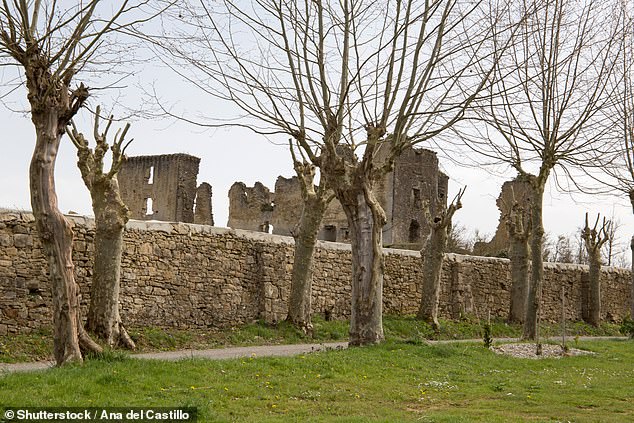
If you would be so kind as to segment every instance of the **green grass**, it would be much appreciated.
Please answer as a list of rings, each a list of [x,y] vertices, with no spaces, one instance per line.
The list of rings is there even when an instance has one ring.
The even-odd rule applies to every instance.
[[[182,349],[204,349],[234,346],[282,344],[339,341],[347,340],[349,323],[345,321],[327,321],[317,315],[313,321],[314,333],[312,337],[307,336],[286,322],[281,322],[276,325],[269,325],[259,322],[225,330],[181,330],[150,327],[129,329],[130,334],[137,345],[137,352],[164,351]],[[439,332],[435,332],[429,324],[417,320],[411,316],[384,316],[384,329],[387,338],[415,344],[423,343],[427,339],[483,339],[483,324],[476,319],[470,318],[454,321],[440,319],[441,327]],[[50,332],[43,331],[36,334],[0,336],[0,362],[19,362],[51,359],[52,341]],[[603,324],[597,329],[582,322],[568,322],[567,327],[567,334],[571,339],[578,335],[619,335],[619,326],[612,324]],[[520,337],[523,329],[518,325],[510,325],[499,319],[492,319],[491,326],[493,338],[512,337]],[[559,336],[562,328],[557,324],[542,324],[541,329],[542,336]]]
[[[27,335],[12,335],[0,336],[0,362],[11,363],[18,362],[37,361],[49,359],[52,355],[52,351],[53,345],[52,336],[50,331],[40,331]]]
[[[416,345],[398,340],[389,340],[380,346],[332,351],[285,358],[255,358],[221,361],[187,360],[176,362],[141,361],[114,355],[88,361],[83,365],[38,372],[0,376],[0,406],[144,406],[192,406],[198,408],[201,422],[226,421],[254,421],[275,422],[298,421],[393,422],[397,421],[458,422],[484,421],[488,422],[527,421],[621,422],[634,420],[634,367],[634,341],[609,341],[579,342],[580,347],[596,351],[596,355],[537,360],[529,360],[498,356],[477,344]]]

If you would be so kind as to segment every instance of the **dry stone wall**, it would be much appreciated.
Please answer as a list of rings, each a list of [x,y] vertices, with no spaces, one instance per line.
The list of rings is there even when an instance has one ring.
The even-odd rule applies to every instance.
[[[274,322],[285,318],[293,255],[293,240],[289,237],[191,224],[160,222],[130,221],[126,229],[121,294],[121,310],[124,321],[131,326],[155,326],[185,328],[229,327],[259,319]],[[0,212],[0,334],[29,332],[50,326],[51,316],[50,309],[51,299],[46,264],[31,213]],[[505,316],[508,311],[510,278],[508,260],[447,254],[444,261],[440,312],[447,317],[458,317],[464,314]],[[351,262],[350,245],[319,241],[316,251],[313,290],[313,310],[336,319],[349,317]],[[421,266],[419,252],[385,249],[384,312],[390,314],[415,314],[419,302]],[[558,320],[561,313],[561,292],[564,285],[568,319],[581,319],[582,277],[588,271],[584,265],[545,264],[543,319]],[[86,308],[92,271],[94,222],[90,218],[67,216],[74,224],[75,237],[74,252],[75,271],[83,296],[82,305]],[[602,272],[604,318],[618,321],[628,313],[630,271],[610,268]]]

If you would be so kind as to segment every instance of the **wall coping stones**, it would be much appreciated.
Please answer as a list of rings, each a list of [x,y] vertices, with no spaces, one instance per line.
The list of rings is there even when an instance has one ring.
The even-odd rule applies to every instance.
[[[143,231],[152,231],[168,233],[189,234],[231,235],[249,240],[282,245],[295,245],[293,237],[246,230],[217,227],[190,223],[136,220],[130,219],[125,229]],[[458,263],[469,262],[506,263],[510,262],[509,258],[490,257],[445,253],[445,260]],[[0,221],[5,222],[16,220],[29,223],[35,220],[32,212],[5,208],[0,208]],[[571,270],[588,271],[588,266],[574,263],[558,263],[544,262],[544,269],[561,270]],[[94,217],[74,214],[64,214],[71,222],[91,229],[95,228]],[[330,242],[318,240],[315,247],[328,250],[351,251],[351,245],[347,243]],[[384,255],[388,254],[411,257],[420,257],[420,252],[415,250],[408,250],[389,248],[383,248]],[[601,271],[611,273],[626,274],[630,273],[632,269],[602,266]]]

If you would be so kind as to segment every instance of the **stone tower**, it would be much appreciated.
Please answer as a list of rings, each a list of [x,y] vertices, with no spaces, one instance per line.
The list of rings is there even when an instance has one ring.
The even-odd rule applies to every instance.
[[[446,207],[448,182],[448,177],[439,171],[437,154],[429,150],[409,148],[396,159],[393,171],[388,174],[383,182],[375,188],[377,196],[386,213],[387,223],[383,232],[384,245],[405,248],[420,248],[430,230],[426,222],[423,209],[427,201],[433,216],[440,208]],[[301,187],[297,177],[285,178],[280,176],[277,180],[274,193],[258,181],[252,188],[241,182],[234,183],[229,192],[230,209],[228,226],[232,228],[271,232],[280,235],[291,235],[300,218],[302,208]],[[341,242],[349,242],[349,230],[345,214],[339,202],[335,198],[326,209],[318,236],[321,240]]]
[[[430,228],[425,218],[424,209],[427,202],[432,217],[447,205],[448,177],[439,170],[439,163],[436,153],[430,150],[419,148],[408,148],[394,162],[393,171],[387,174],[382,188],[377,188],[377,194],[386,213],[387,221],[383,231],[383,245],[406,248],[420,248],[430,232]]]
[[[122,199],[131,211],[131,218],[141,220],[155,220],[192,223],[213,224],[211,204],[211,185],[204,183],[198,189],[196,180],[198,174],[200,158],[185,154],[171,154],[167,155],[129,157],[124,163],[118,175]],[[195,202],[199,203],[196,212],[195,220]],[[197,193],[199,197],[197,202]]]

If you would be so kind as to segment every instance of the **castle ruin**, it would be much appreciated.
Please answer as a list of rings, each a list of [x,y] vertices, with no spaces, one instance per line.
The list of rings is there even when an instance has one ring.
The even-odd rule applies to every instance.
[[[424,215],[424,206],[428,204],[432,216],[447,205],[448,177],[439,170],[439,163],[435,152],[429,150],[411,148],[406,150],[396,159],[393,169],[376,188],[376,193],[387,217],[387,223],[383,230],[383,241],[385,246],[419,249],[430,231]],[[258,181],[253,187],[248,187],[242,182],[235,182],[229,190],[229,217],[228,226],[232,228],[266,232],[282,235],[291,235],[300,219],[302,209],[301,186],[297,177],[287,178],[280,176],[276,180],[274,193]],[[349,242],[349,232],[347,219],[339,202],[335,198],[326,210],[318,236],[320,240],[339,242]]]
[[[507,257],[510,243],[510,237],[505,220],[515,201],[525,205],[530,203],[530,187],[526,181],[519,177],[514,178],[514,179],[503,183],[500,194],[496,201],[496,204],[500,212],[500,217],[497,229],[492,239],[488,242],[477,242],[474,246],[474,255],[485,256]]]
[[[131,219],[144,220],[155,220],[213,225],[213,219],[211,199],[212,195],[212,187],[206,182],[197,187],[197,180],[200,158],[185,154],[172,154],[168,155],[144,156],[129,157],[123,164],[119,172],[118,177],[122,200],[130,208]]]

